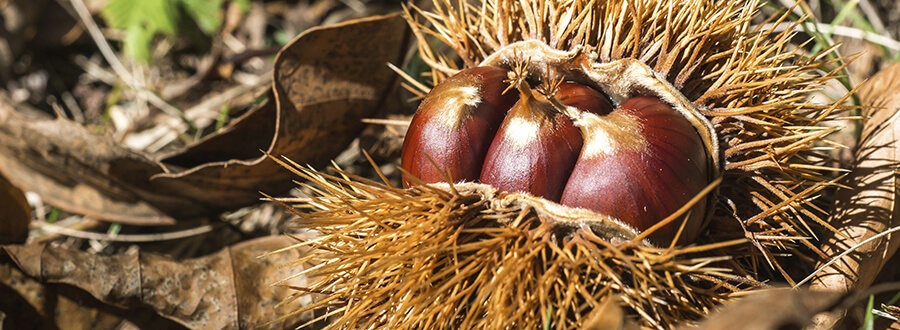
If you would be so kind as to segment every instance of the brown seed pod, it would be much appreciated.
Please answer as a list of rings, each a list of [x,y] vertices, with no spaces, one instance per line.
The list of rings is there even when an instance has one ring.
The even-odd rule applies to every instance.
[[[479,181],[493,186],[501,190],[513,192],[524,192],[558,202],[583,145],[583,139],[581,133],[558,105],[554,105],[545,95],[530,89],[523,78],[515,82],[521,93],[519,100],[508,113],[492,143],[484,162]],[[550,98],[557,98],[558,102],[582,111],[589,111],[597,113],[607,113],[612,109],[603,95],[583,85],[572,83],[563,83],[545,87],[544,94],[550,94]],[[403,152],[414,152],[409,149]]]
[[[483,164],[479,182],[487,183],[502,190],[514,192],[524,192],[558,202],[568,177],[574,165],[583,143],[580,133],[567,117],[555,109],[549,102],[537,100],[532,95],[523,95],[506,116],[491,145]]]
[[[531,88],[522,76],[511,83],[519,90],[520,98],[505,115],[480,168],[478,163],[483,142],[476,144],[479,149],[469,149],[473,144],[465,141],[484,141],[487,130],[475,131],[476,136],[471,136],[468,127],[441,125],[447,118],[434,116],[467,116],[456,109],[466,109],[469,98],[455,97],[457,90],[445,86],[459,84],[459,73],[432,90],[414,118],[403,153],[405,160],[426,151],[441,156],[436,159],[450,168],[460,168],[455,165],[466,161],[471,173],[480,170],[479,182],[485,183],[504,191],[526,193],[570,206],[593,210],[641,230],[646,230],[679,209],[708,183],[707,155],[702,141],[691,123],[669,105],[654,97],[640,96],[628,98],[613,111],[603,95],[581,84],[545,82],[543,94]],[[694,207],[681,236],[681,243],[691,243],[699,232],[706,210],[705,198]],[[679,228],[673,224],[657,230],[651,237],[654,242],[665,244],[671,242]],[[431,174],[420,178],[426,183],[443,182],[433,164],[430,172],[417,168],[406,168],[412,172]],[[434,132],[431,139],[423,140],[421,129],[440,126],[443,130]],[[471,176],[464,176],[456,182],[471,181]],[[428,124],[427,120],[437,120],[438,124]],[[434,103],[435,99],[452,100]],[[451,177],[460,173],[451,171]]]
[[[793,270],[783,266],[801,264],[784,252],[820,254],[813,239],[815,230],[831,230],[815,202],[818,193],[834,184],[826,160],[814,145],[836,129],[820,126],[846,107],[810,103],[806,95],[835,77],[836,71],[817,73],[831,61],[819,62],[833,49],[801,59],[789,45],[793,33],[754,29],[751,19],[761,6],[758,1],[724,0],[699,3],[669,0],[628,1],[495,0],[453,7],[449,1],[435,0],[429,12],[412,6],[406,12],[419,43],[421,58],[432,67],[435,94],[449,77],[476,67],[499,67],[529,82],[528,95],[550,102],[553,115],[564,114],[585,136],[579,160],[589,171],[574,170],[561,199],[586,208],[573,207],[523,193],[499,191],[491,185],[467,182],[417,185],[402,190],[341,173],[336,177],[296,167],[296,172],[322,187],[309,203],[297,204],[316,211],[304,214],[299,226],[322,233],[321,238],[297,244],[319,248],[299,262],[318,260],[322,265],[311,271],[322,278],[303,291],[325,294],[327,299],[304,310],[327,308],[334,328],[556,328],[591,328],[599,310],[610,302],[626,307],[630,319],[647,328],[664,329],[695,322],[735,293],[764,286],[760,281],[791,280]],[[620,110],[593,115],[562,95],[531,93],[530,88],[565,80],[602,93]],[[608,154],[620,154],[606,188],[587,187]],[[617,211],[617,206],[636,196],[654,209],[652,217],[643,215],[643,206]],[[601,153],[582,152],[610,136]],[[622,192],[632,181],[649,190]],[[608,194],[582,200],[582,195],[598,191]],[[442,53],[436,43],[447,45],[455,54]],[[662,244],[680,232],[681,239],[672,244]],[[538,153],[548,153],[552,147],[540,146]],[[417,146],[430,140],[418,136]],[[653,201],[665,193],[665,203]],[[590,205],[606,205],[593,212]],[[410,127],[413,136],[422,128]]]
[[[411,124],[403,146],[403,150],[416,150],[402,154],[402,167],[411,174],[426,182],[443,182],[445,174],[457,181],[473,181],[479,178],[481,165],[496,131],[508,110],[517,98],[515,93],[504,93],[507,70],[492,66],[483,66],[462,71],[446,80],[424,99]],[[409,185],[409,181],[404,181],[404,185]]]
[[[586,116],[578,122],[585,134],[586,141],[561,199],[561,204],[589,209],[608,215],[641,231],[646,230],[676,211],[704,188],[708,184],[707,155],[699,136],[693,126],[669,105],[653,97],[639,96],[626,99],[611,114],[602,117]],[[692,242],[699,233],[706,210],[705,198],[694,207],[681,235],[682,243]],[[652,241],[667,244],[676,236],[677,226],[670,225],[661,228],[651,235]]]
[[[525,192],[570,206],[594,210],[607,219],[628,225],[643,232],[676,212],[712,181],[718,171],[718,150],[717,139],[709,121],[671,85],[657,78],[649,68],[637,61],[626,59],[605,63],[596,63],[580,50],[559,52],[538,41],[525,41],[510,45],[496,52],[483,62],[492,66],[516,63],[510,70],[517,78],[513,83],[522,96],[508,113],[488,152],[481,170],[480,181],[505,191]],[[674,221],[658,229],[651,236],[651,242],[668,246],[684,223],[679,240],[682,244],[692,243],[709,214],[706,199],[701,199],[690,211],[690,216],[682,221]],[[464,132],[456,131],[423,142],[420,138],[419,126],[413,124],[408,133],[417,143],[404,146],[403,155],[418,154],[423,145],[436,154],[450,154],[467,159],[480,159],[476,153],[470,154],[458,149],[442,149],[453,140],[466,138]],[[561,91],[555,82],[563,79],[578,79],[608,93],[613,100],[620,100],[619,106],[611,112],[603,94],[590,95],[588,91],[593,89],[580,83],[568,83]],[[548,88],[543,95],[531,90],[526,81],[527,76],[540,77]],[[441,83],[426,98],[435,98],[446,92]],[[423,122],[423,107],[434,105],[424,103],[412,122]],[[565,104],[557,96],[592,111],[587,111]],[[422,181],[430,183],[443,181],[432,177]],[[527,61],[518,57],[529,53]],[[457,105],[443,105],[453,110]],[[459,160],[444,160],[451,164]]]

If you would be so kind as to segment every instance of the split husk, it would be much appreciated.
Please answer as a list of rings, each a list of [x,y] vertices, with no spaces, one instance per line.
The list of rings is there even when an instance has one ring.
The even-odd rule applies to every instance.
[[[337,177],[279,161],[316,186],[313,201],[299,203],[318,212],[308,213],[294,209],[300,227],[318,230],[321,237],[296,244],[318,248],[296,262],[321,265],[304,273],[320,280],[300,291],[323,294],[328,297],[296,313],[328,307],[332,326],[344,328],[530,328],[545,324],[557,329],[586,327],[607,299],[618,299],[641,317],[641,323],[667,329],[682,321],[699,319],[733,293],[762,284],[730,274],[731,270],[711,265],[728,257],[702,256],[707,252],[744,243],[740,240],[683,248],[657,248],[645,243],[639,234],[610,236],[627,232],[618,228],[601,228],[595,233],[596,216],[524,194],[498,192],[490,186],[472,183],[439,187],[425,185],[405,190],[374,182],[340,171]]]
[[[824,220],[825,212],[815,204],[818,194],[834,185],[825,137],[838,129],[822,125],[847,109],[841,99],[832,104],[810,104],[807,96],[834,78],[843,67],[821,71],[845,59],[823,60],[834,48],[806,57],[789,45],[794,33],[751,28],[751,19],[762,5],[757,1],[617,1],[497,0],[478,4],[436,0],[430,12],[411,6],[405,12],[419,43],[419,56],[432,67],[433,85],[463,68],[486,64],[506,65],[523,58],[534,64],[534,76],[559,75],[600,89],[617,103],[629,95],[657,95],[680,110],[704,136],[714,168],[709,187],[692,201],[710,197],[709,226],[696,245],[655,247],[641,240],[648,234],[615,228],[615,220],[520,194],[499,193],[486,186],[474,184],[422,185],[406,190],[370,181],[339,170],[335,177],[287,162],[283,164],[312,183],[310,199],[280,201],[299,214],[298,227],[319,232],[319,237],[296,244],[317,249],[297,263],[318,262],[320,266],[303,272],[321,280],[298,291],[324,294],[327,298],[302,310],[322,309],[334,328],[577,328],[591,326],[595,311],[610,299],[625,307],[630,318],[645,327],[668,328],[697,320],[723,301],[772,279],[795,283],[792,276],[825,255],[817,248],[816,233],[835,230]],[[617,78],[591,76],[607,65]],[[666,221],[679,221],[685,214],[677,212]],[[787,20],[787,15],[772,18],[776,24]],[[639,73],[621,68],[642,67]]]

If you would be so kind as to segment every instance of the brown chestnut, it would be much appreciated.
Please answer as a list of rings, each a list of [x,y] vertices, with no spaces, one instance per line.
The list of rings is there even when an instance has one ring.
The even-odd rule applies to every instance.
[[[558,202],[582,147],[583,141],[580,130],[574,126],[568,117],[542,94],[526,88],[523,82],[520,86],[520,98],[507,115],[500,127],[487,154],[479,180],[501,190],[524,192]],[[604,96],[595,90],[583,85],[572,83],[563,83],[558,86],[553,86],[554,90],[550,95],[565,105],[600,114],[608,113],[613,109]]]
[[[695,128],[671,106],[655,97],[640,96],[626,99],[610,114],[602,117],[585,115],[575,121],[584,133],[585,143],[578,160],[570,176],[561,200],[561,204],[590,209],[613,217],[642,231],[647,229],[677,210],[704,188],[707,183],[707,155],[703,144]],[[679,242],[691,242],[699,233],[706,207],[704,199],[693,208]],[[677,221],[660,229],[650,236],[652,242],[671,242],[682,221]]]
[[[506,86],[507,70],[492,66],[484,66],[464,70],[446,79],[431,90],[420,105],[410,124],[402,149],[401,164],[402,168],[425,183],[443,182],[442,170],[455,181],[473,181],[478,179],[484,159],[498,127],[509,109],[518,99],[517,93],[512,92],[504,93]],[[404,178],[404,185],[410,187],[409,178]]]
[[[445,171],[454,182],[478,180],[504,191],[524,192],[569,206],[590,209],[643,231],[674,213],[704,188],[708,181],[708,160],[705,145],[694,125],[670,105],[655,97],[641,96],[627,98],[613,110],[605,95],[589,87],[576,83],[546,83],[532,90],[522,70],[510,71],[497,67],[477,67],[462,71],[436,86],[425,98],[411,122],[402,150],[402,168],[426,183],[445,181],[440,171]],[[688,244],[698,235],[706,212],[706,199],[693,206],[679,242]],[[653,232],[649,237],[651,242],[662,244],[672,242],[682,221],[676,221]],[[519,91],[504,93],[507,75],[514,79],[511,85]],[[411,186],[406,177],[403,185]]]
[[[561,103],[566,106],[574,107],[578,110],[593,113],[597,115],[605,115],[611,112],[613,108],[611,104],[603,94],[594,89],[584,85],[572,82],[563,82],[557,86],[553,97]]]

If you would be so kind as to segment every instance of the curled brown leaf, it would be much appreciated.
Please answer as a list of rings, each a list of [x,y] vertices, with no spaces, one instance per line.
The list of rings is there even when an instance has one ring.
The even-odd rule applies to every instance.
[[[265,105],[251,111],[225,129],[173,155],[161,157],[130,150],[107,136],[96,134],[70,120],[30,117],[7,97],[0,97],[0,173],[22,190],[36,192],[47,202],[65,210],[102,220],[141,225],[170,225],[177,219],[200,216],[237,208],[259,202],[259,191],[276,194],[292,188],[291,174],[266,158],[260,150],[277,155],[284,155],[301,163],[323,165],[345,148],[363,128],[361,120],[377,113],[395,84],[396,76],[385,64],[402,60],[408,33],[405,21],[397,14],[356,20],[334,25],[309,29],[281,50],[275,64],[273,95]]]
[[[857,247],[857,242],[861,242],[893,227],[900,225],[900,209],[896,204],[899,196],[897,188],[900,181],[897,168],[900,163],[900,78],[900,63],[895,63],[871,78],[860,90],[862,105],[867,107],[863,113],[865,119],[861,138],[856,151],[856,163],[852,171],[843,184],[851,189],[841,189],[837,195],[837,205],[829,221],[847,238],[834,235],[825,238],[822,250],[830,255],[837,255],[853,247],[853,252],[842,257],[817,275],[813,281],[812,288],[845,292],[852,290],[863,290],[871,286],[876,276],[900,245],[900,235],[889,235]],[[816,321],[819,329],[830,329],[841,321],[842,315],[821,317]]]
[[[397,77],[385,64],[401,61],[408,33],[404,20],[397,14],[354,20],[335,25],[312,28],[299,36],[280,51],[275,63],[272,103],[259,109],[257,117],[274,118],[272,124],[241,120],[231,129],[217,136],[212,136],[183,153],[165,158],[161,162],[191,169],[185,171],[156,174],[152,179],[154,183],[167,185],[190,193],[191,197],[220,210],[259,201],[259,190],[273,195],[292,188],[291,174],[258,151],[263,150],[272,155],[283,155],[300,163],[323,166],[351,143],[364,127],[362,120],[378,112],[393,88]],[[265,137],[271,144],[259,146],[245,141]]]
[[[0,95],[0,173],[21,189],[39,194],[45,202],[73,212],[107,220],[138,224],[171,224],[174,220],[160,210],[165,208],[195,210],[189,201],[154,192],[152,188],[145,187],[150,176],[163,171],[162,167],[145,156],[120,146],[109,137],[92,133],[77,123],[63,119],[51,119],[26,114],[27,109],[10,101],[7,97]]]

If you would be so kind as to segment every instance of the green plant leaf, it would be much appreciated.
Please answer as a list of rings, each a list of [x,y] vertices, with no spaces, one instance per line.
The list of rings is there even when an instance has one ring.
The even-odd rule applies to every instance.
[[[191,16],[201,30],[208,35],[214,33],[220,26],[222,22],[222,5],[225,0],[180,0],[181,3],[187,15]]]
[[[124,0],[112,0],[101,9],[101,14],[110,26],[116,29],[124,30],[127,34],[123,43],[123,47],[125,54],[139,60],[146,62],[150,60],[150,43],[159,32],[171,36],[175,35],[178,18],[178,13],[175,0],[144,0],[140,1]]]
[[[873,312],[874,304],[874,296],[869,296],[868,302],[866,307],[866,311],[864,317],[863,323],[859,330],[874,330],[874,316]]]
[[[194,20],[202,31],[208,35],[212,34],[220,28],[224,14],[223,11],[223,3],[228,2],[235,3],[242,12],[247,12],[250,8],[250,0],[178,0],[181,4],[186,14]]]

